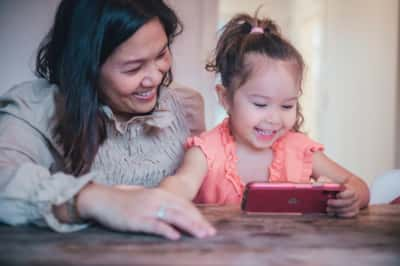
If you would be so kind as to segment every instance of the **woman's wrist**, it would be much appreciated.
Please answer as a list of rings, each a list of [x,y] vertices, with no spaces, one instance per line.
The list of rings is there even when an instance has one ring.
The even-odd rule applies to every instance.
[[[97,201],[98,197],[99,191],[103,190],[103,186],[102,185],[93,182],[89,183],[81,189],[79,193],[75,196],[75,201],[76,213],[79,218],[83,220],[88,220],[92,218],[92,214],[95,207],[93,204]]]
[[[93,184],[89,183],[82,188],[74,197],[60,205],[53,205],[53,212],[55,216],[60,222],[65,223],[82,223],[89,219],[87,208],[88,204],[84,201],[87,199],[81,200],[82,196],[86,196],[84,197],[87,198],[86,194],[92,189]]]

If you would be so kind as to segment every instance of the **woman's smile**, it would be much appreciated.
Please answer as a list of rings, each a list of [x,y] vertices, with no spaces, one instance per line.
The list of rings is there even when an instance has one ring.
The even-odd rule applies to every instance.
[[[133,93],[133,98],[134,96],[136,100],[144,102],[148,102],[154,100],[154,99],[157,95],[157,90],[155,87],[154,89],[138,92]]]

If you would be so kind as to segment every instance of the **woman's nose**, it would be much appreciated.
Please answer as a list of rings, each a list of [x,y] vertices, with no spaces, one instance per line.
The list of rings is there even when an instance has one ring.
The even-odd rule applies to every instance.
[[[149,65],[146,70],[145,75],[142,81],[142,86],[145,87],[154,87],[158,86],[161,82],[162,78],[164,74],[160,69],[155,63],[153,63]]]

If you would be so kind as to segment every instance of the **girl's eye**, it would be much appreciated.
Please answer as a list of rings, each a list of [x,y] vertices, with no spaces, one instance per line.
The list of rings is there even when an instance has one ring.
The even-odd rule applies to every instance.
[[[295,105],[282,105],[282,108],[288,110],[292,109],[294,106]]]

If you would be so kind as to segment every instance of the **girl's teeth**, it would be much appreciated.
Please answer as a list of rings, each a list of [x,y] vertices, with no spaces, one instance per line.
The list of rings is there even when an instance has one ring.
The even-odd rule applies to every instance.
[[[259,134],[264,135],[270,135],[274,134],[274,131],[264,130],[256,129]]]

